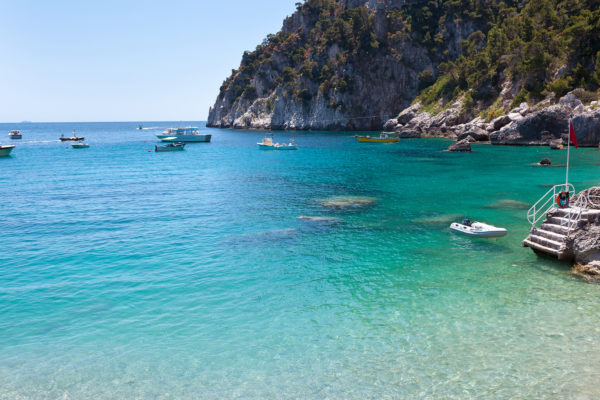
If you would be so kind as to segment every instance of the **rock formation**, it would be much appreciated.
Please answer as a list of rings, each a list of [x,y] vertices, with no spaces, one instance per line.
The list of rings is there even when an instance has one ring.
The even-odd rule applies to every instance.
[[[471,152],[472,150],[470,143],[468,139],[463,139],[449,146],[448,150],[446,151],[453,152]]]
[[[578,225],[574,232],[571,234],[570,245],[573,249],[575,270],[582,274],[600,279],[600,213],[596,213]],[[577,201],[579,197],[583,196],[588,199],[586,208],[600,211],[600,187],[593,187],[579,193],[573,197],[572,203]]]
[[[271,35],[254,51],[245,53],[240,66],[223,84],[215,104],[209,111],[208,127],[221,127],[275,129],[380,130],[388,119],[410,104],[421,88],[435,80],[439,63],[454,59],[461,54],[461,43],[476,31],[490,26],[480,18],[471,17],[471,11],[458,8],[443,9],[440,3],[424,20],[423,7],[427,8],[427,0],[308,0],[298,6],[297,11],[285,20],[281,32]],[[419,137],[422,133],[407,129],[400,133],[400,137]],[[384,127],[393,131],[396,124],[390,123]]]

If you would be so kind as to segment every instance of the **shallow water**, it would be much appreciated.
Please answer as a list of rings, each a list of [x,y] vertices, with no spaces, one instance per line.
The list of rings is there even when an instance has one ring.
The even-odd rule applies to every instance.
[[[404,140],[396,144],[358,144],[350,132],[275,133],[279,142],[294,137],[300,149],[294,152],[259,151],[256,145],[264,133],[212,129],[213,143],[188,145],[184,152],[154,154],[154,133],[179,123],[145,123],[159,129],[136,131],[134,123],[0,125],[0,133],[19,128],[25,134],[10,158],[0,159],[0,399],[227,398],[484,398],[598,398],[600,287],[574,276],[564,264],[537,257],[519,244],[527,233],[526,211],[517,202],[533,203],[553,184],[564,181],[564,169],[530,166],[547,156],[556,164],[565,163],[566,150],[475,145],[473,154],[442,153],[450,142],[436,139]],[[447,229],[448,222],[464,216],[508,228],[509,236],[488,241],[457,236]],[[598,149],[579,149],[572,152],[571,180],[578,189],[598,183]],[[92,147],[75,151],[57,140],[62,132],[67,136],[76,127]],[[326,207],[322,200],[372,198],[377,200],[362,207]],[[298,216],[337,218],[336,224],[312,223]]]

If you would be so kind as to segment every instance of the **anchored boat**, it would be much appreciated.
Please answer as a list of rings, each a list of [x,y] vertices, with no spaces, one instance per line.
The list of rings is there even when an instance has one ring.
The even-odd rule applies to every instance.
[[[12,139],[22,139],[22,135],[19,130],[11,130],[9,133],[9,138]]]
[[[171,144],[161,145],[162,146],[155,145],[155,152],[164,152],[177,151],[181,151],[185,149],[185,143],[169,143]]]
[[[88,143],[84,143],[83,142],[79,143],[73,143],[71,146],[75,149],[89,148],[90,147]]]
[[[399,139],[396,135],[396,137],[389,136],[389,135],[383,133],[378,136],[380,137],[364,136],[357,136],[358,141],[360,142],[381,143],[394,143],[399,141]]]
[[[184,128],[169,128],[161,133],[160,135],[156,135],[158,139],[162,140],[165,139],[173,140],[173,136],[178,142],[210,142],[212,135],[210,134],[200,134],[197,127],[188,127]]]
[[[5,157],[9,156],[11,152],[16,146],[14,145],[0,145],[0,157]]]
[[[299,149],[292,138],[288,144],[274,143],[272,136],[266,136],[262,141],[258,143],[259,149],[266,150],[295,150]]]
[[[73,136],[71,137],[64,137],[64,135],[61,135],[60,140],[63,141],[82,141],[86,138],[77,136],[76,131],[77,130],[73,130]]]
[[[475,237],[486,238],[495,238],[504,236],[507,234],[507,230],[503,228],[498,227],[480,222],[472,222],[468,219],[464,219],[461,224],[457,223],[452,223],[449,228],[464,235]]]

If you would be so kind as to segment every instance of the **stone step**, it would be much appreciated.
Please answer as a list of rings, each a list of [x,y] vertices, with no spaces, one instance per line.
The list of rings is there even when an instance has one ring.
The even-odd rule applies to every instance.
[[[552,249],[559,250],[564,247],[564,242],[560,242],[553,240],[540,236],[533,234],[532,234],[527,238],[531,241]]]
[[[531,233],[532,234],[546,238],[552,240],[563,243],[567,237],[566,234],[558,233],[540,228],[534,228]]]
[[[546,231],[551,231],[559,234],[564,235],[568,234],[568,228],[565,226],[558,225],[547,222],[543,222],[540,228]]]
[[[553,256],[557,258],[560,258],[561,252],[555,249],[549,248],[541,244],[534,242],[533,242],[528,238],[523,241],[523,245],[524,247],[528,247],[534,250],[535,251],[544,253]]]
[[[553,224],[564,226],[566,227],[566,226],[570,223],[573,227],[575,223],[573,217],[570,221],[569,218],[553,216],[548,216],[545,222],[549,222]]]

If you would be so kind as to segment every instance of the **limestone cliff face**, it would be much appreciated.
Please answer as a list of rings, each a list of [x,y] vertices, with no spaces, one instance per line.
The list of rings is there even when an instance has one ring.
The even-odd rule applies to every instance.
[[[214,106],[209,111],[208,126],[244,128],[318,130],[379,130],[387,120],[409,105],[417,94],[423,81],[435,79],[439,62],[456,58],[460,53],[460,43],[483,24],[466,19],[420,16],[424,1],[399,0],[308,0],[291,16],[286,19],[280,32],[270,36],[253,52],[245,52],[240,66],[223,84]],[[425,31],[420,28],[423,18],[429,18],[430,27]],[[437,32],[436,46],[429,31]]]

